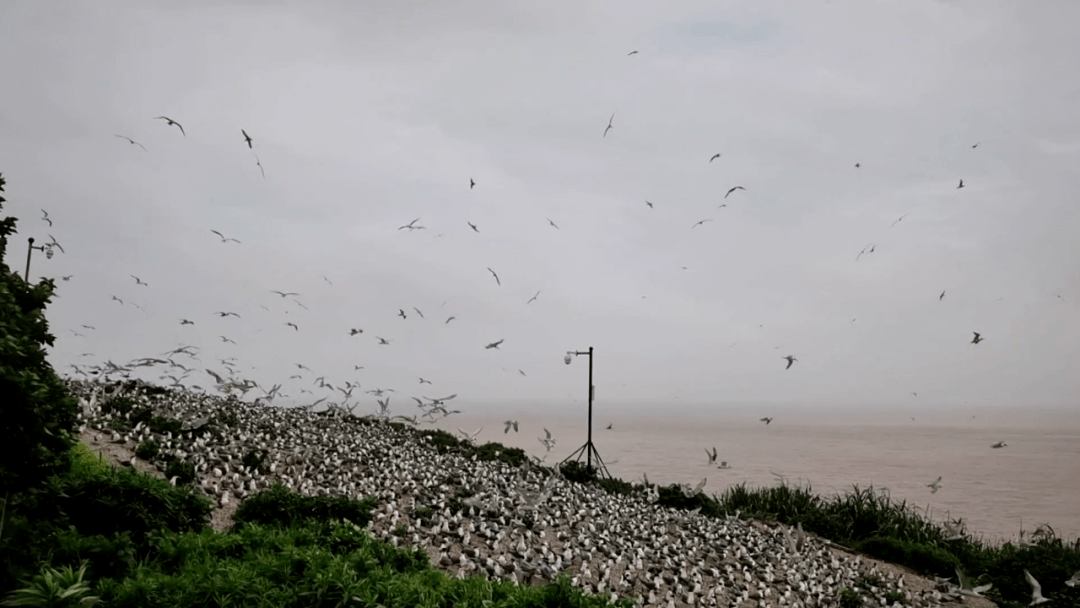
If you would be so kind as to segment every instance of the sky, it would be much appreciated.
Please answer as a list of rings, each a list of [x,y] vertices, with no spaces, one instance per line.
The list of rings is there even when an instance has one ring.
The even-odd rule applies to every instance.
[[[705,412],[742,407],[942,409],[1076,407],[1080,353],[1080,76],[1075,69],[1080,4],[1061,0],[1025,4],[1001,0],[877,2],[856,1],[496,2],[191,1],[178,4],[17,0],[0,4],[0,171],[8,181],[4,214],[20,218],[4,262],[22,272],[28,237],[64,246],[50,259],[35,251],[29,276],[57,278],[58,293],[47,313],[57,340],[49,356],[55,367],[158,355],[184,344],[199,346],[201,362],[185,383],[213,387],[206,369],[224,372],[219,358],[235,357],[241,375],[301,401],[327,395],[312,379],[397,390],[396,397],[457,395],[458,408],[511,407],[577,413],[586,400],[587,357],[563,364],[566,351],[595,348],[596,405],[623,412]]]

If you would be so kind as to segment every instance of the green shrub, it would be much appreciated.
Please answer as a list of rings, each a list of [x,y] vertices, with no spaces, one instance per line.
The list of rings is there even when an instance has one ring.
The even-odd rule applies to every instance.
[[[4,404],[0,425],[0,500],[5,501],[0,517],[0,539],[3,533],[3,519],[12,515],[7,509],[11,493],[40,487],[49,476],[68,471],[71,465],[70,451],[77,441],[75,430],[78,405],[46,359],[44,345],[54,345],[54,336],[50,334],[44,312],[55,292],[55,282],[50,279],[31,286],[3,262],[9,236],[15,234],[16,218],[8,217],[0,221],[0,403]],[[0,194],[6,181],[0,175]],[[0,210],[5,199],[0,195]]]
[[[244,523],[256,523],[261,525],[286,527],[307,521],[326,522],[331,520],[346,519],[360,526],[366,526],[371,519],[371,512],[376,503],[374,499],[355,500],[344,497],[305,496],[291,490],[279,483],[275,483],[270,488],[247,497],[233,515],[237,529]]]
[[[73,447],[71,453],[72,462],[71,469],[71,474],[75,476],[91,475],[108,471],[111,467],[105,459],[103,455],[94,454],[89,447],[80,442]]]
[[[149,439],[138,444],[135,451],[136,456],[141,459],[148,461],[153,460],[160,452],[160,444],[155,440]]]

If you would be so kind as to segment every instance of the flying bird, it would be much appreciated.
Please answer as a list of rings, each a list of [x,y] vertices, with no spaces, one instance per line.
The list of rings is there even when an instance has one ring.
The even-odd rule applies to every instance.
[[[860,168],[860,163],[857,163],[853,166],[856,168]]]
[[[717,457],[717,451],[715,447],[714,447],[712,452],[710,453],[708,449],[705,450],[708,458],[708,464],[715,464]]]
[[[654,204],[646,200],[645,203],[649,208],[654,208]]]
[[[799,361],[793,356],[788,355],[790,356],[782,357],[788,362],[786,367],[784,368],[786,369],[790,369],[790,368],[793,364],[793,363]]]
[[[527,304],[531,304],[531,302],[536,300],[538,296],[541,292],[541,290],[538,290],[534,296],[529,300],[528,300]]]
[[[876,249],[876,245],[868,245],[863,248],[857,256],[856,261],[858,261],[861,256],[865,254],[873,253]]]
[[[710,163],[714,160],[721,157],[721,153],[717,153],[711,157],[709,161]]]
[[[241,316],[234,312],[226,312],[221,311],[213,313],[218,315],[223,318],[230,316],[236,316],[238,319]]]
[[[1069,580],[1065,581],[1065,585],[1072,587],[1077,587],[1080,583],[1080,571],[1076,571]]]
[[[638,52],[639,51],[635,50],[628,53],[628,56],[631,56],[638,53]]]
[[[264,179],[265,177],[265,172],[262,165],[260,160],[256,154],[255,156],[257,165],[260,169],[261,174]]]
[[[613,113],[605,130],[604,131],[603,137],[606,137],[607,132],[612,128],[613,128],[612,121],[613,121],[614,113]]]
[[[64,281],[68,281],[74,276],[72,275],[68,275],[66,276],[61,276],[61,279]]]
[[[964,186],[963,180],[961,178],[959,181],[959,186],[958,184],[957,189],[963,188]]]
[[[85,337],[83,334],[79,333],[74,330],[70,329],[67,330],[71,332],[76,336],[79,337]]]
[[[357,334],[363,333],[363,329],[358,329],[352,328],[354,329],[350,329],[350,331],[349,335],[352,336],[359,335]]]
[[[194,322],[191,321],[186,319],[181,319],[181,325],[194,325]]]
[[[421,377],[419,377],[419,383],[422,384],[432,384],[432,382]]]
[[[136,280],[137,284],[137,285],[148,286],[148,285],[139,278],[134,275],[128,275],[132,278]]]
[[[407,319],[406,313],[405,313],[403,309],[399,309],[399,314],[397,315],[403,318],[403,319]]]
[[[233,241],[239,244],[240,242],[239,240],[232,238],[226,238],[221,232],[214,230],[210,231],[215,234],[221,238],[223,244],[229,241]]]
[[[939,476],[935,481],[930,484],[927,484],[926,488],[927,487],[931,488],[931,494],[935,493],[942,487],[940,483],[943,477]]]
[[[523,376],[527,377],[526,374],[523,370],[519,369],[518,368],[519,373]]]
[[[110,297],[112,300],[117,301],[122,305],[125,303],[120,299],[114,295]]]
[[[328,278],[323,275],[320,275],[324,280],[326,282],[332,286],[333,284]]]
[[[909,214],[904,214],[893,222],[890,226],[890,227],[894,226],[907,216]]]
[[[1032,589],[1032,601],[1028,606],[1032,606],[1051,601],[1047,598],[1042,595],[1041,585],[1039,583],[1030,573],[1027,569],[1024,569],[1025,578]]]
[[[982,142],[978,142],[970,147],[973,149],[977,148],[977,146]]]
[[[957,575],[959,586],[958,592],[963,595],[974,597],[982,597],[981,593],[990,589],[993,584],[988,584],[974,587],[973,582],[966,574],[961,571],[959,567],[955,567],[955,571]],[[1029,577],[1029,583],[1035,579],[1030,579],[1030,574],[1025,570],[1026,577]],[[1035,586],[1039,585],[1036,581]]]
[[[941,301],[945,295],[946,291],[944,289],[939,296],[939,301]]]
[[[612,430],[613,426],[613,423],[609,423],[609,424],[606,428],[606,430]]]
[[[50,233],[48,235],[51,241],[44,246],[48,247],[55,247],[59,249],[62,253],[66,253],[63,248]]]
[[[302,294],[291,292],[284,292],[273,290],[269,292],[272,293],[282,296],[280,297],[295,296],[299,296]]]
[[[446,321],[444,324],[448,324],[451,321],[457,318],[455,317],[457,316],[450,316]]]
[[[487,268],[492,275],[493,275],[497,282],[497,284],[501,286],[501,282],[497,274],[489,267]]]
[[[554,223],[550,218],[545,218],[549,223],[551,226],[557,229],[559,229],[559,226]]]
[[[468,226],[476,232],[478,233],[479,231],[476,225],[472,224],[471,222],[467,222]]]
[[[695,223],[691,228],[697,227],[698,226],[710,221],[714,221],[711,219],[704,219]]]
[[[294,323],[290,322],[286,322],[285,325],[293,327],[295,331],[298,331],[298,326]]]
[[[424,316],[420,310],[419,312],[419,309],[415,307],[413,307],[413,310],[422,318],[424,318]]]
[[[979,332],[973,332],[974,336],[974,337],[971,343],[973,344],[977,344],[982,341],[984,340]]]
[[[422,228],[414,225],[421,219],[417,218],[409,223],[398,228],[398,230],[404,229],[408,229],[413,230],[413,229]]]
[[[89,330],[96,331],[96,329],[95,327],[83,324],[81,327]]]
[[[242,129],[242,134],[246,142],[249,147],[249,149],[253,149],[252,142],[252,138],[247,134],[245,130]]]
[[[146,148],[141,144],[128,137],[121,135],[117,134],[116,137],[124,139],[130,142],[130,144],[139,146],[141,148],[146,152]]]
[[[508,433],[511,427],[513,428],[515,432],[518,432],[518,422],[515,420],[508,420],[504,423],[505,425],[504,434]]]
[[[766,425],[769,425],[773,419],[774,418],[769,417],[765,417],[760,419],[760,421],[762,421],[766,423]]]
[[[235,345],[236,343],[232,340],[227,338],[227,337],[218,335],[224,343],[225,342],[231,343]]]
[[[184,136],[186,136],[186,133],[183,128],[181,124],[165,116],[159,116],[154,119],[163,119],[167,121],[167,126],[177,126],[181,131]]]
[[[379,341],[380,346],[381,345],[389,345],[390,341],[380,337],[376,336],[376,337]]]
[[[729,195],[737,190],[745,190],[745,188],[741,186],[735,186],[727,191],[724,198],[726,199]]]
[[[500,339],[500,340],[489,344],[484,348],[488,349],[498,349],[499,345],[504,342],[504,339]]]
[[[474,180],[471,177],[470,179],[470,190],[474,188],[476,184]]]
[[[991,447],[995,449],[999,449],[1005,447],[1007,447],[1007,445],[1004,441],[1000,441],[995,444],[994,443]]]

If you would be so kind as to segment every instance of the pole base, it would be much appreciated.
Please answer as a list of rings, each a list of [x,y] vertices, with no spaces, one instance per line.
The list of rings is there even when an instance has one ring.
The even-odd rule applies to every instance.
[[[612,479],[597,450],[592,442],[589,441],[565,459],[558,464],[560,466],[572,460],[580,462],[584,458],[588,462],[590,455],[593,462],[592,467],[602,479]]]

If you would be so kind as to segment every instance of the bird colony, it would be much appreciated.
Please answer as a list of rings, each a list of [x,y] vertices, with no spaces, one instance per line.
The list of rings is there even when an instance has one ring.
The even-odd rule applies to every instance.
[[[357,417],[338,407],[314,413],[310,408],[282,408],[182,390],[151,396],[144,385],[68,380],[69,387],[80,402],[79,429],[105,433],[113,416],[102,407],[122,395],[166,418],[183,422],[183,432],[158,436],[140,423],[129,434],[111,433],[116,444],[157,440],[165,454],[195,465],[197,485],[222,508],[279,482],[303,495],[377,499],[371,533],[395,545],[424,548],[438,568],[456,577],[481,576],[533,585],[545,584],[561,573],[569,573],[573,585],[592,593],[634,598],[643,606],[767,606],[796,608],[835,605],[841,589],[859,587],[881,606],[892,605],[884,597],[902,595],[907,606],[932,606],[953,596],[954,589],[909,591],[902,576],[879,573],[859,558],[833,549],[828,541],[800,529],[740,520],[737,513],[721,520],[657,505],[658,491],[646,481],[634,484],[643,491],[627,496],[613,495],[591,485],[571,483],[533,459],[516,468],[499,461],[479,461],[451,451],[441,454],[410,426],[390,425],[388,416]],[[264,454],[263,466],[255,470],[241,463],[251,450]],[[704,480],[696,488],[682,487],[688,497],[703,491]],[[879,585],[865,590],[867,580],[877,580]],[[163,460],[151,463],[164,471]],[[209,424],[211,432],[196,432]]]

